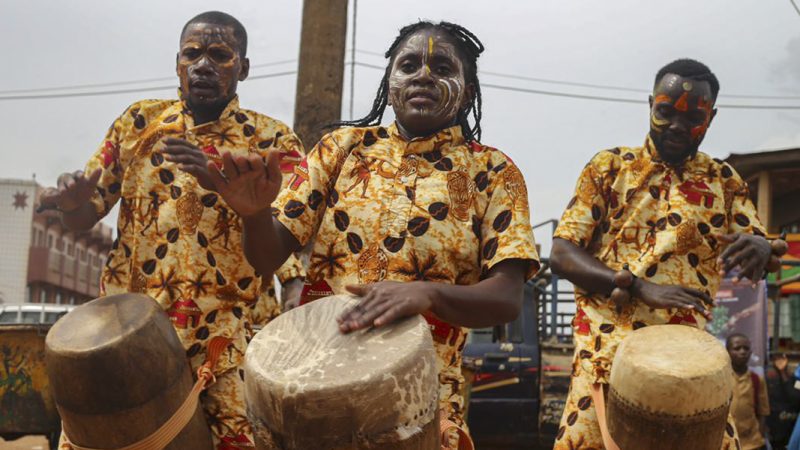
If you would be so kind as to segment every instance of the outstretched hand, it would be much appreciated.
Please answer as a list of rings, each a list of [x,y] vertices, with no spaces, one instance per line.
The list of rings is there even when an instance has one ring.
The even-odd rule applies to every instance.
[[[763,276],[766,265],[769,263],[772,252],[770,244],[764,237],[749,234],[739,233],[724,235],[719,237],[722,242],[729,244],[717,261],[721,267],[720,271],[720,275],[725,275],[737,266],[741,269],[733,281],[736,282],[745,277],[754,283],[758,282]]]
[[[219,193],[230,207],[241,217],[245,218],[268,210],[280,191],[282,176],[279,164],[280,154],[276,151],[272,151],[268,156],[265,162],[257,153],[246,156],[234,156],[228,152],[222,155],[223,167],[222,172],[211,160],[206,163],[213,189]]]
[[[660,309],[673,308],[693,310],[700,313],[709,320],[711,317],[709,310],[713,304],[713,300],[705,293],[695,289],[682,286],[672,285],[660,285],[641,279],[636,279],[631,288],[631,292],[633,296],[639,299],[645,304],[653,308]]]
[[[165,160],[178,164],[179,169],[188,173],[195,177],[201,187],[207,190],[213,190],[214,186],[211,180],[209,171],[207,167],[209,159],[205,153],[198,147],[190,142],[183,139],[175,138],[168,138],[164,140],[165,146],[162,151],[166,155]]]
[[[64,212],[69,212],[74,211],[88,203],[95,191],[97,185],[102,173],[102,169],[98,168],[87,177],[84,172],[79,170],[71,173],[64,173],[59,176],[56,188],[49,188],[40,194],[38,211],[42,211],[48,209],[58,209]]]

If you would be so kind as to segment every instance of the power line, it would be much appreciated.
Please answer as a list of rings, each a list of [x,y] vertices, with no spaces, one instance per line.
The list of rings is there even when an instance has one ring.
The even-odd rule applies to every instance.
[[[164,85],[151,87],[110,90],[87,92],[69,93],[30,95],[22,95],[0,96],[0,101],[9,100],[25,100],[48,99],[100,96],[121,94],[165,90],[174,90],[178,87],[174,85]],[[248,77],[248,80],[254,80],[278,77],[296,74],[297,70],[258,75]]]
[[[481,74],[505,78],[531,81],[548,84],[582,87],[596,89],[651,94],[651,90],[603,84],[597,84],[568,81],[546,78],[526,76],[508,73],[480,70]],[[774,100],[800,100],[800,96],[757,95],[741,94],[721,94],[721,98],[759,99]],[[383,54],[375,52],[363,50],[357,50],[358,53],[383,57]]]
[[[625,98],[600,96],[532,89],[503,85],[487,83],[481,83],[481,87],[525,93],[552,96],[588,100],[635,104],[647,104],[648,102],[644,100],[629,99]],[[721,103],[715,105],[722,108],[733,109],[772,110],[800,110],[800,105],[760,105],[728,104]],[[385,68],[380,66],[355,61],[355,65],[380,70],[385,70]]]
[[[23,93],[44,92],[72,90],[129,85],[166,81],[171,81],[175,79],[175,75],[164,77],[149,78],[134,80],[121,81],[75,85],[55,87],[33,88],[6,90],[0,91],[0,94],[12,94]],[[255,69],[279,65],[296,62],[297,58],[253,65],[249,68]]]

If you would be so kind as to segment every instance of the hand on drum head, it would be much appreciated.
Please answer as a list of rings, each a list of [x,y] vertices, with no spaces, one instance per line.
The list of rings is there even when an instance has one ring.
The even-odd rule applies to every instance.
[[[661,309],[673,308],[693,310],[698,312],[708,319],[712,317],[707,307],[713,306],[713,301],[709,295],[698,290],[681,286],[673,285],[659,285],[639,278],[638,277],[630,289],[633,296],[652,308]]]
[[[350,285],[345,287],[349,292],[362,297],[359,304],[342,314],[338,319],[340,330],[346,333],[366,328],[383,326],[405,317],[423,313],[429,310],[433,304],[435,293],[435,283],[417,281],[409,282],[384,281],[365,285]]]
[[[765,268],[769,262],[772,254],[772,248],[769,242],[763,237],[749,234],[740,233],[718,236],[721,242],[729,244],[716,262],[721,266],[720,271],[720,275],[724,275],[739,265],[741,269],[737,276],[732,280],[737,283],[741,278],[748,278],[754,284],[760,280],[763,276]]]
[[[234,156],[229,152],[225,152],[222,157],[223,163],[223,170],[221,171],[214,162],[209,160],[207,163],[210,179],[216,191],[221,194],[226,203],[241,217],[246,218],[268,210],[280,191],[282,176],[279,165],[280,155],[276,150],[268,155],[266,162],[257,154],[251,154],[247,156]]]

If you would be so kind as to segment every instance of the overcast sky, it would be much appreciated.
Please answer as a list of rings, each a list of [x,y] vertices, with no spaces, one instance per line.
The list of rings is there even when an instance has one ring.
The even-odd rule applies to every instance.
[[[474,31],[487,47],[478,64],[483,72],[650,90],[658,68],[678,57],[692,57],[707,63],[721,80],[720,104],[800,105],[800,18],[788,0],[676,0],[669,2],[622,0],[457,1],[363,0],[358,2],[357,34],[358,62],[385,65],[384,59],[368,52],[384,52],[400,27],[419,18],[456,22]],[[112,87],[94,87],[84,91],[175,85],[174,64],[181,26],[192,16],[208,9],[221,9],[239,18],[249,31],[249,54],[252,66],[298,58],[302,4],[301,0],[171,2],[144,0],[133,2],[84,1],[0,0],[0,59],[2,63],[0,97],[21,94],[7,91],[160,78],[167,80]],[[527,180],[534,223],[558,217],[569,198],[581,166],[596,152],[609,147],[642,144],[648,125],[647,104],[612,103],[505,91],[486,87],[484,91],[483,143],[502,149],[519,165]],[[137,99],[175,97],[174,89],[78,98],[0,101],[3,154],[0,178],[30,178],[34,172],[39,183],[52,185],[60,172],[82,168],[115,117]],[[800,145],[800,110],[746,110],[721,108],[701,150],[717,157]],[[241,105],[292,124],[295,76],[291,76],[245,81],[240,87]],[[578,94],[646,100],[647,93],[593,89],[522,80],[482,73],[481,83]],[[382,72],[356,66],[355,112],[363,116],[369,109]],[[296,70],[296,62],[253,69],[251,75]],[[345,81],[344,118],[349,116],[349,67]],[[536,237],[549,249],[549,230],[541,230]],[[746,99],[729,95],[779,96],[775,99]],[[49,91],[26,94],[41,94],[78,91]]]

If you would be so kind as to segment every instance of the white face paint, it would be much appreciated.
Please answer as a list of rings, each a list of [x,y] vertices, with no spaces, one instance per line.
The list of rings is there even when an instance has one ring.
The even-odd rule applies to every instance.
[[[458,52],[450,36],[435,29],[424,29],[410,36],[399,46],[395,54],[389,77],[389,101],[393,108],[400,126],[413,136],[432,134],[455,123],[459,111],[467,100],[464,66]]]

